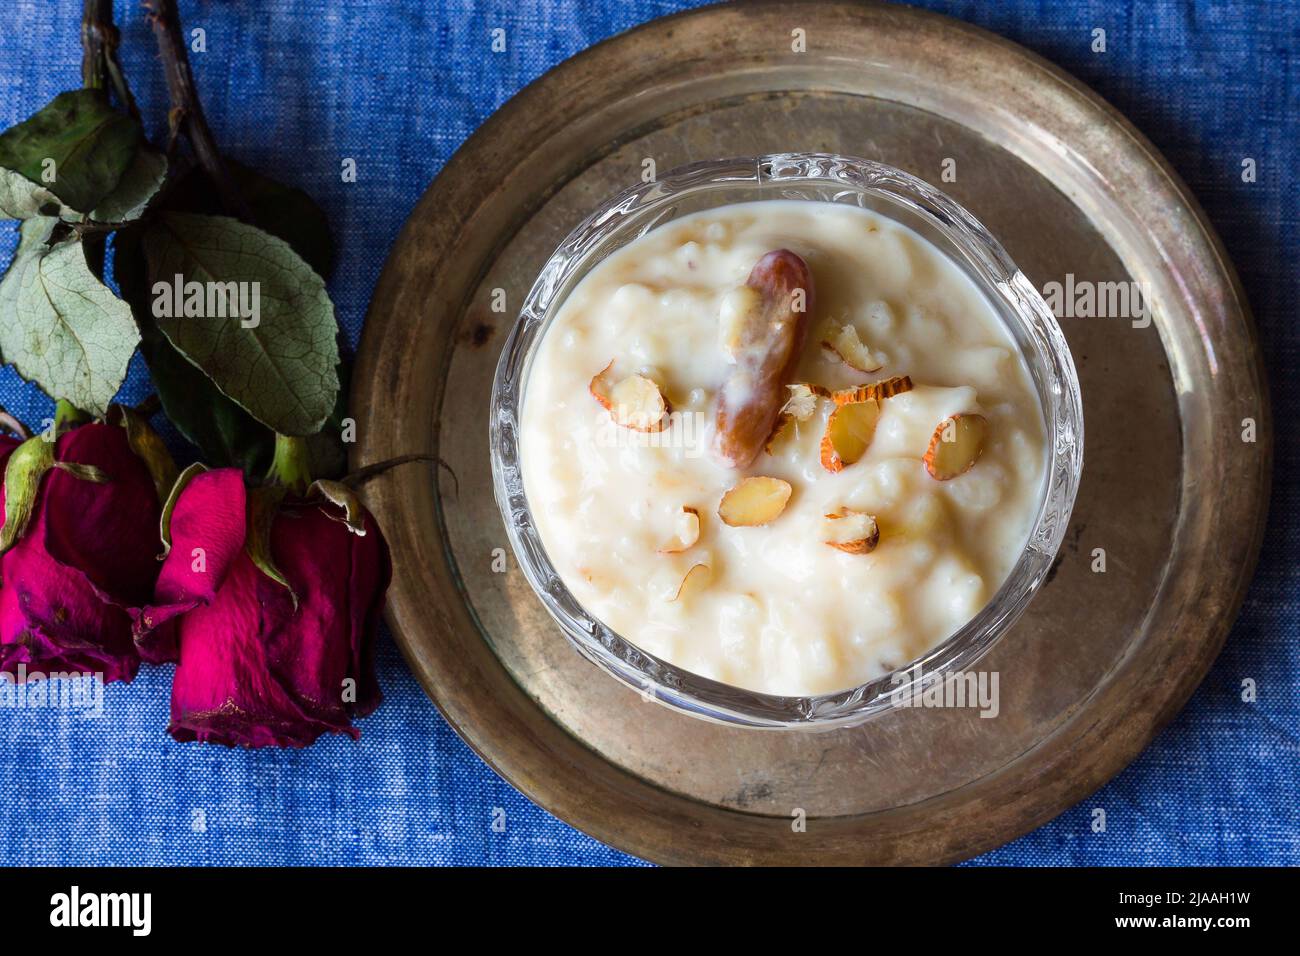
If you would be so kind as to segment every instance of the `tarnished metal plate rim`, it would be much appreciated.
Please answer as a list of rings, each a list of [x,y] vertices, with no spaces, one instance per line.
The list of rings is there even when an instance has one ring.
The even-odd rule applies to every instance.
[[[409,452],[437,452],[438,411],[457,321],[494,255],[528,216],[597,152],[633,135],[648,116],[728,97],[788,89],[831,90],[892,100],[957,119],[1033,166],[1052,169],[1057,186],[1106,233],[1131,275],[1168,300],[1183,302],[1193,321],[1159,326],[1180,406],[1184,468],[1173,554],[1141,639],[1066,724],[1002,769],[934,799],[875,813],[819,819],[795,835],[788,819],[739,812],[672,794],[602,759],[550,719],[517,685],[481,637],[441,540],[436,473],[408,466],[368,483],[365,496],[389,535],[396,571],[387,614],[395,636],[418,679],[459,734],[495,769],[538,804],[600,840],[649,859],[671,863],[943,863],[980,853],[1039,825],[1094,790],[1129,763],[1183,704],[1209,668],[1234,618],[1257,559],[1268,497],[1272,434],[1255,332],[1237,278],[1198,205],[1149,143],[1109,106],[1066,74],[1013,44],[950,19],[897,6],[748,4],[691,12],[651,23],[596,46],[548,73],[508,103],[468,140],[420,200],[393,249],[372,301],[355,378],[352,410],[359,423],[355,462],[367,463]],[[1257,443],[1243,450],[1239,429],[1246,418],[1255,420]],[[806,30],[808,53],[792,53],[789,38],[794,27]]]

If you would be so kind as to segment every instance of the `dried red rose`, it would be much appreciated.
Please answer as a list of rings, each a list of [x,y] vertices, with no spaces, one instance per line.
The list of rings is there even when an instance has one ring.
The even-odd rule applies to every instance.
[[[372,711],[382,699],[372,665],[374,640],[391,569],[387,545],[369,513],[359,515],[358,535],[343,522],[344,511],[326,500],[288,497],[270,527],[270,556],[289,587],[274,580],[257,566],[246,547],[250,536],[248,516],[255,493],[246,491],[240,470],[218,469],[193,475],[178,492],[168,521],[170,548],[157,582],[155,601],[141,616],[136,629],[143,646],[177,640],[180,660],[173,683],[170,734],[179,741],[208,741],[234,746],[306,747],[327,731],[359,736],[351,721]]]
[[[5,518],[15,522],[6,535],[7,549],[0,560],[0,669],[13,674],[20,663],[30,672],[102,672],[105,681],[132,680],[141,660],[132,638],[132,611],[148,601],[158,569],[157,530],[160,508],[153,475],[133,450],[125,428],[96,422],[78,427],[60,435],[53,447],[32,445],[46,440],[40,436],[30,440],[25,452],[14,438],[0,438],[0,463],[7,469],[15,453],[39,464],[28,471],[29,510]]]

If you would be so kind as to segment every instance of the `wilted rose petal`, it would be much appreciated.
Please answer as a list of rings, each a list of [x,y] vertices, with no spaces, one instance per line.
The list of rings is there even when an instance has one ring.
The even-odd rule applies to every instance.
[[[365,716],[379,704],[381,697],[373,666],[374,640],[391,576],[390,556],[383,535],[373,517],[365,511],[365,536],[357,536],[331,514],[342,515],[337,506],[313,503],[286,506],[273,528],[272,547],[275,560],[299,597],[300,607],[295,627],[300,629],[306,659],[323,662],[319,677],[307,669],[298,669],[294,685],[304,698],[318,693],[338,699],[337,686],[344,675],[356,679],[355,701],[345,708],[353,716]],[[347,670],[345,674],[336,673],[341,666]]]
[[[233,746],[306,746],[326,731],[360,736],[350,721],[375,709],[381,698],[373,667],[373,643],[391,570],[387,547],[374,519],[365,514],[367,535],[357,537],[338,519],[338,508],[318,501],[286,503],[271,529],[271,552],[277,567],[293,587],[293,594],[258,569],[244,549],[246,499],[240,473],[215,471],[196,476],[180,494],[172,514],[172,547],[158,581],[156,602],[141,617],[156,624],[173,616],[179,643],[179,663],[173,683],[171,734],[178,740],[210,741]],[[193,548],[205,549],[206,571],[195,571]]]
[[[291,635],[292,601],[287,591],[260,572],[243,552],[232,565],[212,603],[195,607],[178,620],[180,636],[180,662],[173,681],[170,733],[179,741],[195,740],[250,747],[275,746],[301,747],[310,744],[322,733],[339,729],[357,735],[344,720],[322,721],[294,693],[292,674],[295,668],[314,669],[321,666],[314,656],[298,654]]]
[[[106,600],[124,607],[139,607],[150,601],[158,568],[158,526],[160,507],[153,479],[144,463],[131,450],[123,427],[98,423],[80,426],[58,437],[55,460],[95,466],[109,479],[105,484],[82,479],[55,467],[46,475],[42,487],[45,548],[53,559],[82,573]]]
[[[244,545],[246,496],[243,474],[239,469],[223,468],[201,472],[190,479],[176,500],[169,521],[171,549],[158,575],[153,602],[138,614],[135,627],[136,641],[145,660],[152,662],[177,659],[176,633],[171,619],[201,604],[211,604]]]
[[[131,634],[131,618],[123,608],[103,600],[82,574],[53,560],[42,547],[43,520],[38,516],[22,539],[3,558],[3,585],[0,589],[0,669],[13,674],[19,663],[27,664],[27,671],[102,672],[106,682],[132,679],[140,666]]]
[[[157,571],[156,527],[160,510],[154,485],[148,471],[130,450],[123,428],[89,423],[59,436],[55,451],[56,460],[95,467],[109,479],[101,482],[79,478],[54,467],[41,480],[30,524],[18,542],[0,560],[0,667],[11,672],[22,662],[30,672],[102,671],[107,681],[132,679],[141,662],[132,638],[132,612],[149,597]],[[0,442],[0,464],[6,464],[18,442],[7,438]]]

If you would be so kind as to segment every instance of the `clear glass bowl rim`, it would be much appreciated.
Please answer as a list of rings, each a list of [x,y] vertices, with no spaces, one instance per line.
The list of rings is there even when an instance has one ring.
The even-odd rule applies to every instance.
[[[1082,471],[1083,413],[1077,373],[1065,337],[1045,301],[984,226],[954,200],[911,174],[878,162],[836,154],[799,152],[703,161],[676,168],[652,182],[633,185],[607,200],[570,233],[542,268],[505,343],[496,370],[490,405],[490,442],[494,492],[511,545],[528,582],[570,643],[585,657],[634,690],[682,712],[731,725],[778,729],[819,729],[853,725],[892,708],[903,695],[919,694],[932,675],[969,671],[1017,620],[1045,579],[1063,540]],[[789,196],[796,189],[826,192],[826,202],[874,197],[917,213],[953,244],[980,290],[1014,319],[1032,350],[1022,349],[1043,403],[1049,458],[1037,519],[1020,556],[1002,587],[978,614],[931,651],[890,674],[847,690],[812,696],[782,696],[747,690],[698,675],[644,652],[589,614],[561,581],[535,529],[525,495],[519,461],[518,416],[529,359],[566,295],[622,228],[638,224],[637,236],[672,218],[683,196],[748,186],[779,193],[753,198],[796,198],[815,201],[823,197]]]

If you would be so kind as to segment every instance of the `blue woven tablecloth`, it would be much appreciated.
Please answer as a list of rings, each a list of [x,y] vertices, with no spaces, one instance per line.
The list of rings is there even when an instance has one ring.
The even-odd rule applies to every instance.
[[[1104,789],[1039,830],[978,860],[990,864],[1294,864],[1300,861],[1300,569],[1298,455],[1292,424],[1300,417],[1299,232],[1295,167],[1300,140],[1300,3],[1291,0],[934,2],[921,4],[1000,32],[1072,71],[1126,113],[1169,158],[1204,204],[1239,268],[1256,314],[1273,385],[1278,465],[1269,529],[1259,573],[1224,653],[1189,705],[1137,762]],[[534,806],[482,764],[451,732],[417,686],[385,633],[378,662],[386,703],[362,725],[361,742],[330,738],[303,752],[246,752],[174,743],[165,735],[171,668],[145,668],[133,685],[108,687],[101,719],[42,710],[0,710],[0,861],[11,864],[380,864],[617,864],[638,862],[581,835]],[[185,25],[206,30],[207,52],[191,55],[211,124],[228,154],[309,191],[329,213],[340,254],[331,290],[350,343],[357,344],[366,306],[390,245],[423,189],[463,140],[504,101],[544,71],[602,38],[690,4],[636,0],[607,4],[528,0],[471,4],[449,0],[181,0]],[[79,85],[79,1],[7,0],[0,7],[0,128],[27,116],[61,90]],[[118,2],[125,64],[146,117],[156,123],[167,109],[154,46],[137,3]],[[8,369],[0,370],[0,405],[36,424],[48,415],[48,400]],[[341,157],[356,157],[360,176],[354,185],[339,179]],[[11,223],[0,226],[0,267],[17,239]],[[127,389],[134,400],[148,391],[138,358]],[[506,29],[508,52],[490,55],[490,32]],[[1242,158],[1257,160],[1258,182],[1242,183]],[[1092,832],[1092,808],[1106,808],[1106,833]],[[1104,56],[1089,49],[1097,26],[1108,33]],[[1257,702],[1240,700],[1244,677],[1258,684]],[[505,832],[493,831],[494,808],[505,810]]]

